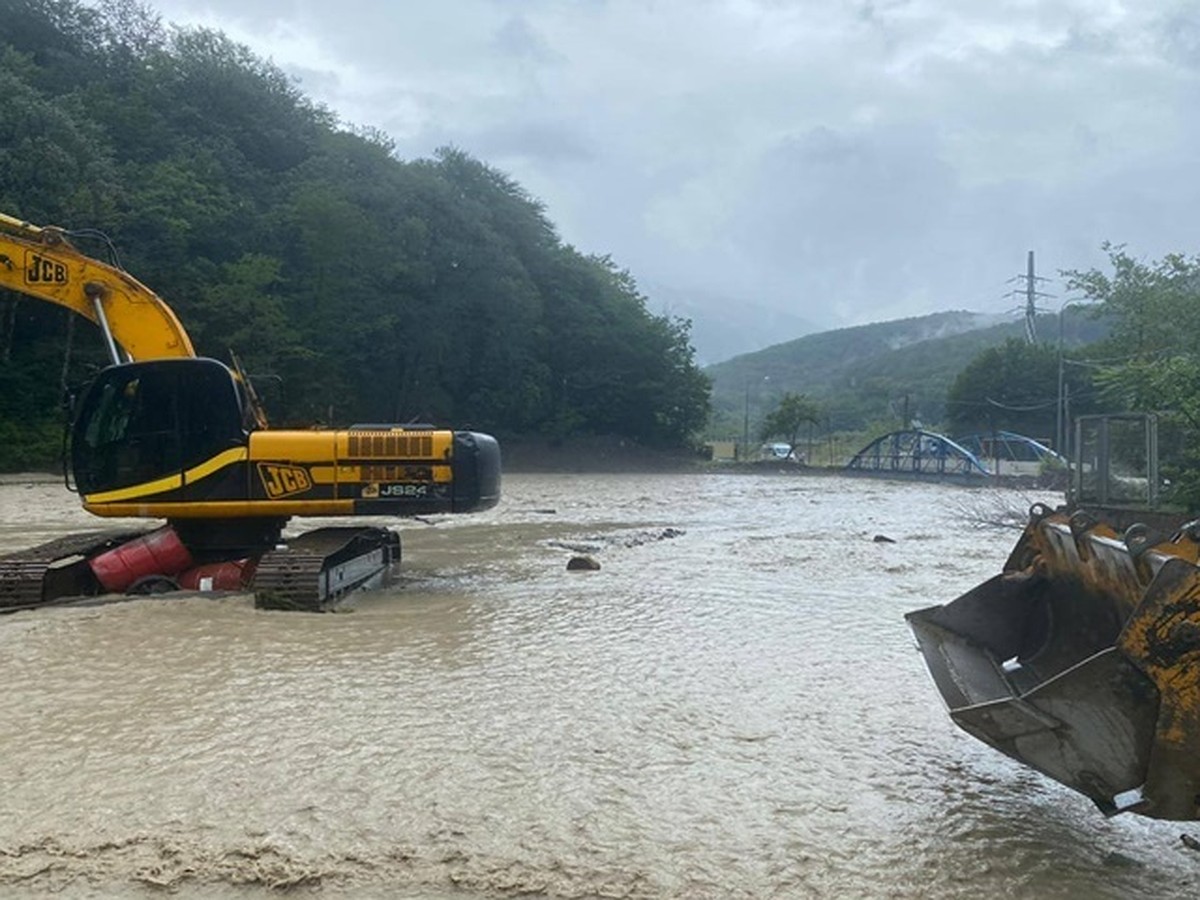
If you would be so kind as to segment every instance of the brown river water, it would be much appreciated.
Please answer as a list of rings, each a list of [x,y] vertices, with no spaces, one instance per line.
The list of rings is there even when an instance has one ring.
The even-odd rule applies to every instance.
[[[1106,819],[1085,799],[1007,760],[951,725],[903,619],[905,611],[950,599],[999,570],[1030,503],[1060,496],[812,475],[506,475],[504,502],[484,515],[402,523],[406,574],[395,589],[362,596],[347,614],[261,613],[247,596],[142,599],[99,607],[46,609],[0,617],[0,896],[256,898],[281,895],[382,898],[746,898],[863,897],[1170,898],[1200,896],[1200,855],[1179,841],[1200,828],[1123,816]],[[58,484],[0,484],[0,550],[97,525]],[[601,562],[600,572],[567,572],[567,559],[581,551]]]

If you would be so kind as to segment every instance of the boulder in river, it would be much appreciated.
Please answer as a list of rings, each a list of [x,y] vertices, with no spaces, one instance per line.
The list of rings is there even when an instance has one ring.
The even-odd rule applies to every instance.
[[[567,571],[598,571],[601,567],[599,562],[589,556],[582,555],[578,555],[570,558],[567,564]]]

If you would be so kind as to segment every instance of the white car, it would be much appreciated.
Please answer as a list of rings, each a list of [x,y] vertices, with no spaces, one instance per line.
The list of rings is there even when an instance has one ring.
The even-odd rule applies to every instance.
[[[760,458],[764,460],[783,460],[795,462],[800,462],[799,458],[797,454],[788,443],[766,443],[760,449]]]

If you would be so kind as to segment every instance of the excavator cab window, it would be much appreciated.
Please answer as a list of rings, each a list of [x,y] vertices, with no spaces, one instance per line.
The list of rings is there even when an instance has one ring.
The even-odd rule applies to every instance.
[[[231,372],[222,364],[211,359],[191,358],[132,363],[106,368],[89,387],[80,403],[72,434],[71,457],[76,483],[83,494],[119,489],[177,475],[186,476],[187,470],[227,449],[245,443],[242,403]]]

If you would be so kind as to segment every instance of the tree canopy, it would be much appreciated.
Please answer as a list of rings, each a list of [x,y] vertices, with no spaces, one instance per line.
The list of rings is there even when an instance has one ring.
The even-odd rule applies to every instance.
[[[789,445],[789,451],[794,452],[799,442],[800,432],[805,424],[820,424],[822,412],[820,406],[805,394],[786,392],[781,397],[778,404],[765,418],[760,431],[760,439],[765,440],[775,437],[783,437]]]
[[[1161,472],[1173,489],[1173,499],[1193,510],[1200,509],[1200,352],[1200,257],[1172,253],[1157,261],[1145,262],[1132,257],[1122,246],[1107,245],[1112,274],[1096,269],[1069,273],[1069,285],[1114,320],[1110,337],[1091,349],[1101,361],[1095,379],[1112,408],[1160,413],[1177,431],[1177,439],[1169,448],[1162,442],[1159,449],[1166,452]]]
[[[952,434],[963,434],[1001,430],[1011,431],[1056,444],[1070,416],[1096,411],[1097,400],[1089,369],[1076,365],[1071,353],[1055,345],[1046,343],[1032,344],[1023,339],[1009,338],[1002,345],[982,350],[958,375],[947,392],[947,424]],[[1061,394],[1059,390],[1060,373],[1062,379]]]
[[[613,434],[651,444],[686,444],[708,417],[708,380],[694,363],[688,321],[651,313],[632,276],[608,257],[584,254],[562,241],[542,205],[509,176],[456,147],[441,148],[430,159],[400,160],[386,137],[368,128],[343,127],[332,112],[307,99],[283,72],[215,30],[169,28],[133,0],[107,0],[91,7],[72,0],[0,0],[0,210],[39,224],[103,229],[106,239],[80,248],[100,256],[119,249],[119,263],[171,303],[203,355],[223,357],[233,348],[250,372],[282,383],[272,413],[283,422],[425,421],[486,429],[500,436]],[[0,467],[43,462],[49,445],[29,443],[58,417],[57,380],[65,334],[62,312],[9,295],[0,306],[0,422],[9,438]],[[79,338],[67,377],[78,382],[103,361],[98,342]]]

